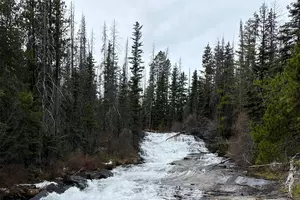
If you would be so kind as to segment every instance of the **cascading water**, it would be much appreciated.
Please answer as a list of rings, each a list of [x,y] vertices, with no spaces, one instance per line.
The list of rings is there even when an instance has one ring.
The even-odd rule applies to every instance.
[[[168,139],[177,133],[166,133],[162,134],[156,133],[146,133],[144,140],[141,143],[141,155],[146,163],[138,165],[133,165],[125,167],[118,167],[113,170],[114,176],[107,179],[89,181],[86,189],[82,191],[75,187],[70,188],[64,193],[60,195],[55,193],[52,193],[42,200],[156,200],[175,199],[178,192],[178,188],[175,183],[169,184],[164,180],[178,177],[189,173],[189,169],[185,172],[180,172],[172,171],[173,166],[169,164],[175,161],[180,160],[192,153],[207,152],[202,141],[196,141],[193,136],[187,135],[180,135],[174,138]],[[187,190],[181,190],[181,196],[187,196],[187,199],[199,199],[201,196],[201,190],[195,190],[191,191]],[[206,154],[206,160],[204,157],[204,163],[209,164],[218,162],[219,159],[214,154]]]

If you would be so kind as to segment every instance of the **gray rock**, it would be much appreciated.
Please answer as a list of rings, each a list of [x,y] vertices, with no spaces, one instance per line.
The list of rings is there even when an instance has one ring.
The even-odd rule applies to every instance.
[[[68,185],[75,186],[82,190],[86,188],[88,186],[87,184],[87,180],[84,178],[80,176],[70,175],[72,176],[65,176],[63,182],[64,184]]]
[[[38,194],[29,200],[40,200],[40,199],[49,195],[49,193],[56,192],[54,193],[60,194],[64,193],[66,190],[70,188],[70,186],[66,186],[62,184],[57,184],[59,185],[53,184],[48,185],[44,190],[43,190]]]
[[[46,190],[41,191],[39,194],[38,194],[29,200],[39,200],[44,197],[45,197],[50,193]]]
[[[113,173],[111,171],[104,169],[100,170],[91,172],[87,172],[86,174],[86,178],[89,179],[105,179],[109,177],[112,177],[113,175]]]

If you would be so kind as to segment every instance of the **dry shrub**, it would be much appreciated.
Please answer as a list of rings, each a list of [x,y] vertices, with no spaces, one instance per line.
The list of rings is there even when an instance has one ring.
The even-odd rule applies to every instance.
[[[2,167],[0,167],[0,188],[3,187],[8,187],[13,185],[16,184],[28,183],[28,179],[29,175],[28,171],[23,165],[17,164],[12,164],[10,165],[6,165]]]
[[[187,132],[191,132],[195,131],[196,128],[197,130],[197,117],[194,115],[189,115],[185,121],[184,124],[185,129]]]
[[[179,132],[183,130],[183,124],[180,122],[175,122],[172,124],[171,131],[175,132]]]
[[[118,152],[121,157],[127,157],[131,155],[135,154],[136,151],[133,145],[133,134],[131,130],[127,129],[123,129],[119,136],[118,141],[119,145],[118,143],[119,150]]]
[[[69,157],[68,161],[66,164],[67,169],[72,171],[76,171],[81,169],[90,170],[95,170],[99,168],[103,167],[102,159],[101,159],[100,155],[98,155],[92,156],[83,154],[81,151],[79,151],[72,153]]]
[[[234,129],[234,137],[232,137],[229,143],[229,147],[228,152],[229,157],[233,159],[238,165],[245,166],[249,164],[249,162],[251,162],[254,143],[250,135],[250,122],[249,118],[247,114],[242,112],[238,116]]]
[[[133,144],[134,140],[133,139],[133,134],[131,130],[124,128],[117,137],[115,137],[111,140],[110,141],[109,150],[110,148],[110,154],[118,155],[121,159],[123,159],[127,157],[131,157],[131,155],[134,155],[136,151]]]

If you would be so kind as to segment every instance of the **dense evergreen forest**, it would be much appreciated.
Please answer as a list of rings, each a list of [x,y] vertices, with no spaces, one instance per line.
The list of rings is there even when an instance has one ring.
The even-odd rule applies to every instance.
[[[277,10],[264,4],[246,21],[240,23],[239,44],[232,44],[223,38],[214,45],[209,43],[203,51],[202,67],[191,73],[191,79],[183,69],[182,62],[174,63],[169,59],[167,51],[154,51],[149,65],[143,61],[143,50],[142,25],[138,22],[134,22],[131,40],[127,41],[124,62],[121,64],[117,50],[116,25],[108,26],[104,23],[102,41],[101,62],[96,64],[93,49],[93,37],[87,38],[86,22],[83,16],[79,27],[75,27],[73,5],[67,6],[63,0],[0,0],[0,163],[1,167],[17,165],[32,169],[50,167],[74,154],[90,155],[103,154],[127,157],[137,153],[140,134],[143,129],[166,131],[177,131],[186,130],[193,120],[196,128],[204,121],[212,124],[220,148],[228,149],[234,154],[246,155],[248,163],[269,163],[273,161],[285,161],[300,150],[300,0],[296,1],[288,6],[289,20],[280,24]],[[144,67],[150,68],[147,85],[143,87]]]

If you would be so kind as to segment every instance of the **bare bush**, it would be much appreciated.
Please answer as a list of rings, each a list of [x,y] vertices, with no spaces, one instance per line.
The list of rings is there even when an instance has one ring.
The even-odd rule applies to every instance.
[[[92,156],[83,154],[82,152],[78,150],[70,155],[68,160],[66,164],[67,169],[72,171],[76,171],[81,169],[88,170],[95,170],[103,167],[102,158],[98,155]]]
[[[172,124],[171,131],[175,132],[179,132],[183,130],[183,124],[180,122],[175,122]]]
[[[122,159],[129,156],[133,155],[136,151],[134,147],[133,140],[133,134],[131,130],[127,129],[123,129],[119,135],[118,136],[118,137],[111,140],[111,150],[115,151],[114,152],[114,154],[118,154]]]
[[[246,165],[250,164],[252,156],[254,144],[252,139],[250,135],[250,122],[249,118],[247,114],[242,112],[238,116],[234,129],[234,135],[235,136],[230,139],[228,152],[229,157],[236,161],[236,163],[242,166],[246,166]]]
[[[197,117],[194,115],[189,115],[185,121],[184,123],[185,131],[188,132],[194,132],[197,128]]]
[[[1,166],[0,167],[0,187],[7,187],[11,186],[15,184],[27,183],[29,174],[27,169],[22,165],[18,164],[9,164],[11,165]]]

